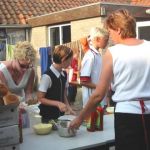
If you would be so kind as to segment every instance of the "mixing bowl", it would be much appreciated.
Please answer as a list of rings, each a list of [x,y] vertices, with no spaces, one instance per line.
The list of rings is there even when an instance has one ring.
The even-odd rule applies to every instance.
[[[50,133],[52,129],[52,124],[46,124],[41,123],[34,125],[33,128],[36,134],[41,135],[45,135]]]
[[[59,136],[64,137],[72,137],[76,135],[76,129],[74,132],[70,130],[71,131],[68,131],[69,123],[70,125],[70,120],[58,120],[57,126],[58,128],[58,132]]]

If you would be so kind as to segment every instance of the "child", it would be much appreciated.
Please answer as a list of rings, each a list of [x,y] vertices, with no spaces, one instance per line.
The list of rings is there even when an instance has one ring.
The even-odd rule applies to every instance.
[[[40,114],[42,117],[42,121],[43,123],[47,123],[52,119],[56,119],[61,116],[64,115],[65,112],[69,112],[71,114],[75,114],[75,113],[71,108],[69,105],[67,98],[67,75],[65,71],[62,69],[66,69],[69,66],[73,56],[73,51],[69,48],[65,46],[60,45],[55,48],[53,54],[53,62],[49,69],[42,75],[42,78],[39,87],[38,96],[38,100],[39,100],[41,104],[39,106],[40,110]]]

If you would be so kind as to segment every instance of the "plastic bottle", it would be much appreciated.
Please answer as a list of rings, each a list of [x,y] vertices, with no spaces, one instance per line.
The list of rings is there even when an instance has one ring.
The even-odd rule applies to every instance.
[[[87,131],[93,132],[96,130],[95,126],[96,124],[97,112],[95,111],[91,113],[89,118],[88,118],[87,122],[86,126],[87,124]]]
[[[101,131],[103,130],[103,119],[104,111],[102,106],[100,105],[98,106],[97,106],[96,110],[97,114],[96,123],[96,128],[95,126],[96,130]]]

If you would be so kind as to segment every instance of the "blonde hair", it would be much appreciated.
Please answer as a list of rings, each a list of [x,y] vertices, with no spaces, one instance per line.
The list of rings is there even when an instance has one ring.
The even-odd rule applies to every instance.
[[[109,36],[109,35],[106,29],[105,28],[93,27],[92,29],[91,27],[90,34],[90,38],[91,40],[95,38],[96,37],[104,37],[108,38]]]
[[[106,28],[108,28],[112,29],[116,31],[119,29],[120,29],[121,38],[123,39],[126,38],[132,38],[130,37],[135,38],[136,36],[136,22],[134,18],[128,11],[129,10],[123,9],[119,9],[121,10],[117,10],[111,13],[106,19],[105,24]]]
[[[29,60],[33,63],[35,63],[36,57],[36,51],[33,47],[30,42],[26,41],[21,41],[23,42],[18,42],[15,47],[14,52],[14,57],[15,59],[19,59],[22,60],[20,59]]]

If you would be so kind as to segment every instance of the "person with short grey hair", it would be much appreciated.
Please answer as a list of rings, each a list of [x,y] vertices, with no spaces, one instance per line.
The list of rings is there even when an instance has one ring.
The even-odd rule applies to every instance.
[[[96,37],[104,37],[108,39],[109,35],[107,30],[105,28],[93,27],[92,29],[91,27],[90,34],[90,39],[94,39]]]
[[[108,40],[108,33],[105,28],[93,27],[90,31],[90,42],[89,49],[85,54],[82,60],[80,74],[80,79],[82,87],[82,91],[83,107],[85,106],[90,96],[96,87],[97,82],[98,82],[101,71],[102,59],[100,54],[99,51],[100,48],[103,49],[106,47]]]

